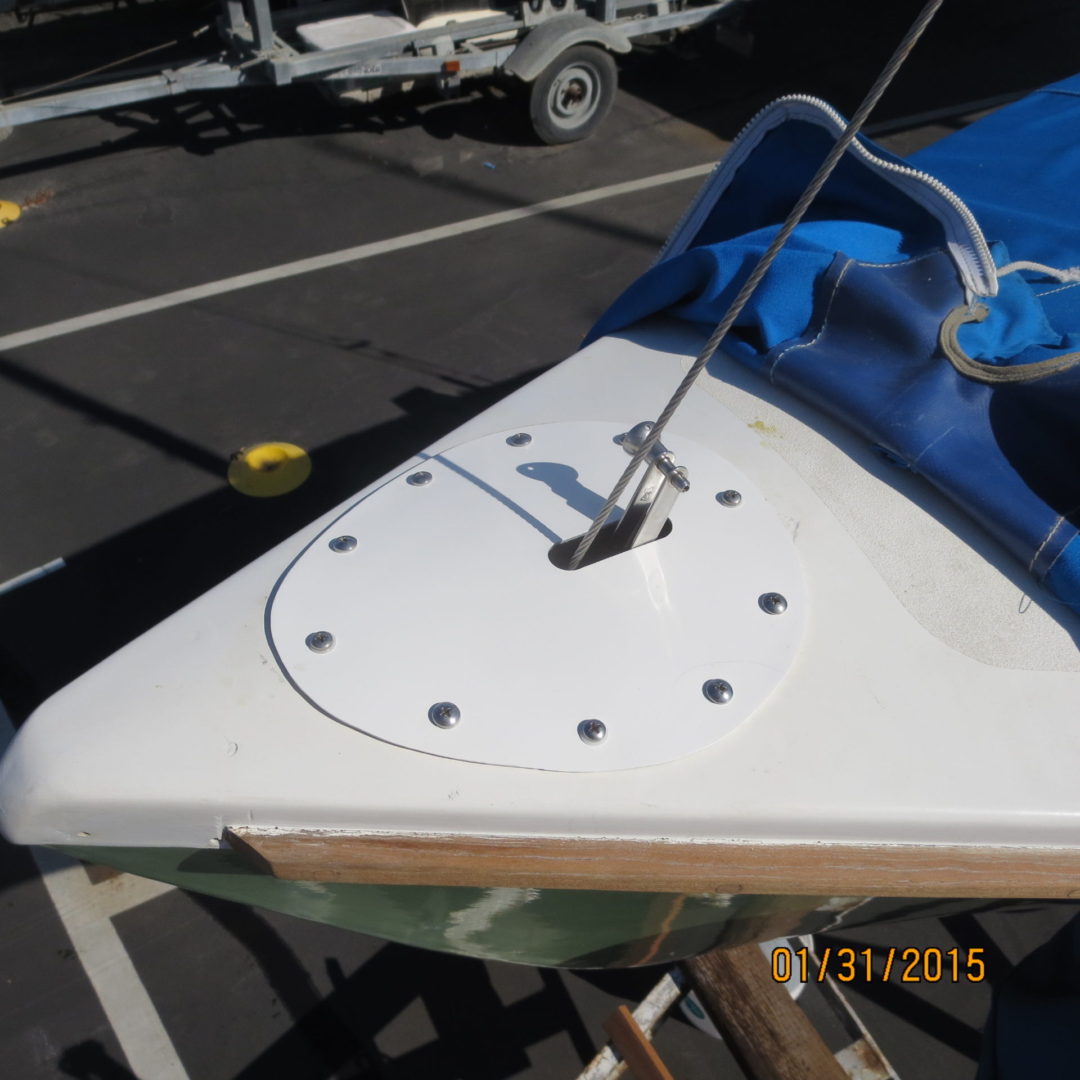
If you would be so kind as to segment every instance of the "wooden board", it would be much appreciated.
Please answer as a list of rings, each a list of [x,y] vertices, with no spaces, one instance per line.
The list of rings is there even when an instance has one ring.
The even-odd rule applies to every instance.
[[[794,1002],[784,986],[771,978],[770,965],[756,943],[729,949],[716,949],[683,962],[683,968],[700,1000],[749,1080],[848,1080],[846,1074],[800,1007]]]
[[[618,1053],[626,1063],[634,1080],[675,1080],[660,1058],[655,1048],[638,1025],[633,1015],[625,1005],[621,1005],[605,1022],[604,1027]]]
[[[506,887],[688,893],[746,893],[775,895],[1054,899],[1080,897],[1080,851],[1062,848],[890,845],[696,843],[610,839],[406,834],[346,834],[317,831],[262,830],[238,827],[224,831],[229,845],[257,868],[284,880],[372,884]]]

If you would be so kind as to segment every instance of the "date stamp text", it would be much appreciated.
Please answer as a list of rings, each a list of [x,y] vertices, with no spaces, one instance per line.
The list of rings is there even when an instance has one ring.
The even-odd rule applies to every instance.
[[[806,947],[796,949],[781,947],[773,949],[771,959],[772,979],[783,984],[793,979],[799,982],[823,982],[829,975],[843,983],[859,981],[864,983],[897,981],[902,983],[981,982],[987,977],[982,948],[888,947],[854,949],[846,947],[825,946],[818,955]]]

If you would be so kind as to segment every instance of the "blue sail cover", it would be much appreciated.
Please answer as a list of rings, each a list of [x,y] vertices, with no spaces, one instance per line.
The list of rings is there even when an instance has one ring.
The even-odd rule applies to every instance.
[[[1024,365],[1080,349],[1080,282],[1026,270],[997,276],[996,268],[1018,259],[1066,269],[1080,264],[1080,81],[1080,75],[1039,91],[904,161],[864,139],[850,149],[742,314],[723,350],[785,388],[849,423],[894,460],[923,475],[973,515],[1015,555],[1054,596],[1080,611],[1080,366],[1027,382],[989,385],[960,373],[939,347],[940,326],[951,310],[977,302],[990,308],[986,321],[960,326],[957,340],[968,356],[997,367]],[[815,99],[789,98],[775,103],[751,122],[713,175],[654,265],[612,305],[588,336],[593,340],[662,310],[712,330],[839,133],[843,120]]]

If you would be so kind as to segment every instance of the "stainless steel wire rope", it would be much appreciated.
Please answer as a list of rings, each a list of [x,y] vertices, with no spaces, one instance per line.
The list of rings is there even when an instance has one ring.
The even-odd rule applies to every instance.
[[[579,542],[568,564],[570,571],[578,568],[636,472],[662,434],[666,426],[725,337],[788,239],[852,142],[944,0],[929,0],[897,47],[875,82],[787,217],[781,228],[748,277],[721,320],[626,467],[611,493]]]

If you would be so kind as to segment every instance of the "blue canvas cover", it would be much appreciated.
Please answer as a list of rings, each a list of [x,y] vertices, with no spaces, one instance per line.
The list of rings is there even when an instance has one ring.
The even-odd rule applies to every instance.
[[[996,272],[1014,259],[1070,269],[1080,262],[1080,85],[1080,75],[1037,92],[904,161],[864,139],[850,149],[742,314],[722,349],[778,384],[852,425],[893,460],[925,476],[981,522],[1059,599],[1080,611],[1080,366],[1019,383],[995,384],[961,373],[940,347],[941,325],[951,313],[986,306],[985,321],[961,325],[955,336],[963,351],[984,368],[1020,367],[1080,350],[1080,273],[1055,277],[1041,271]],[[663,310],[712,330],[841,130],[843,119],[813,98],[787,98],[775,103],[751,122],[708,182],[654,266],[613,303],[586,340],[620,329]]]

